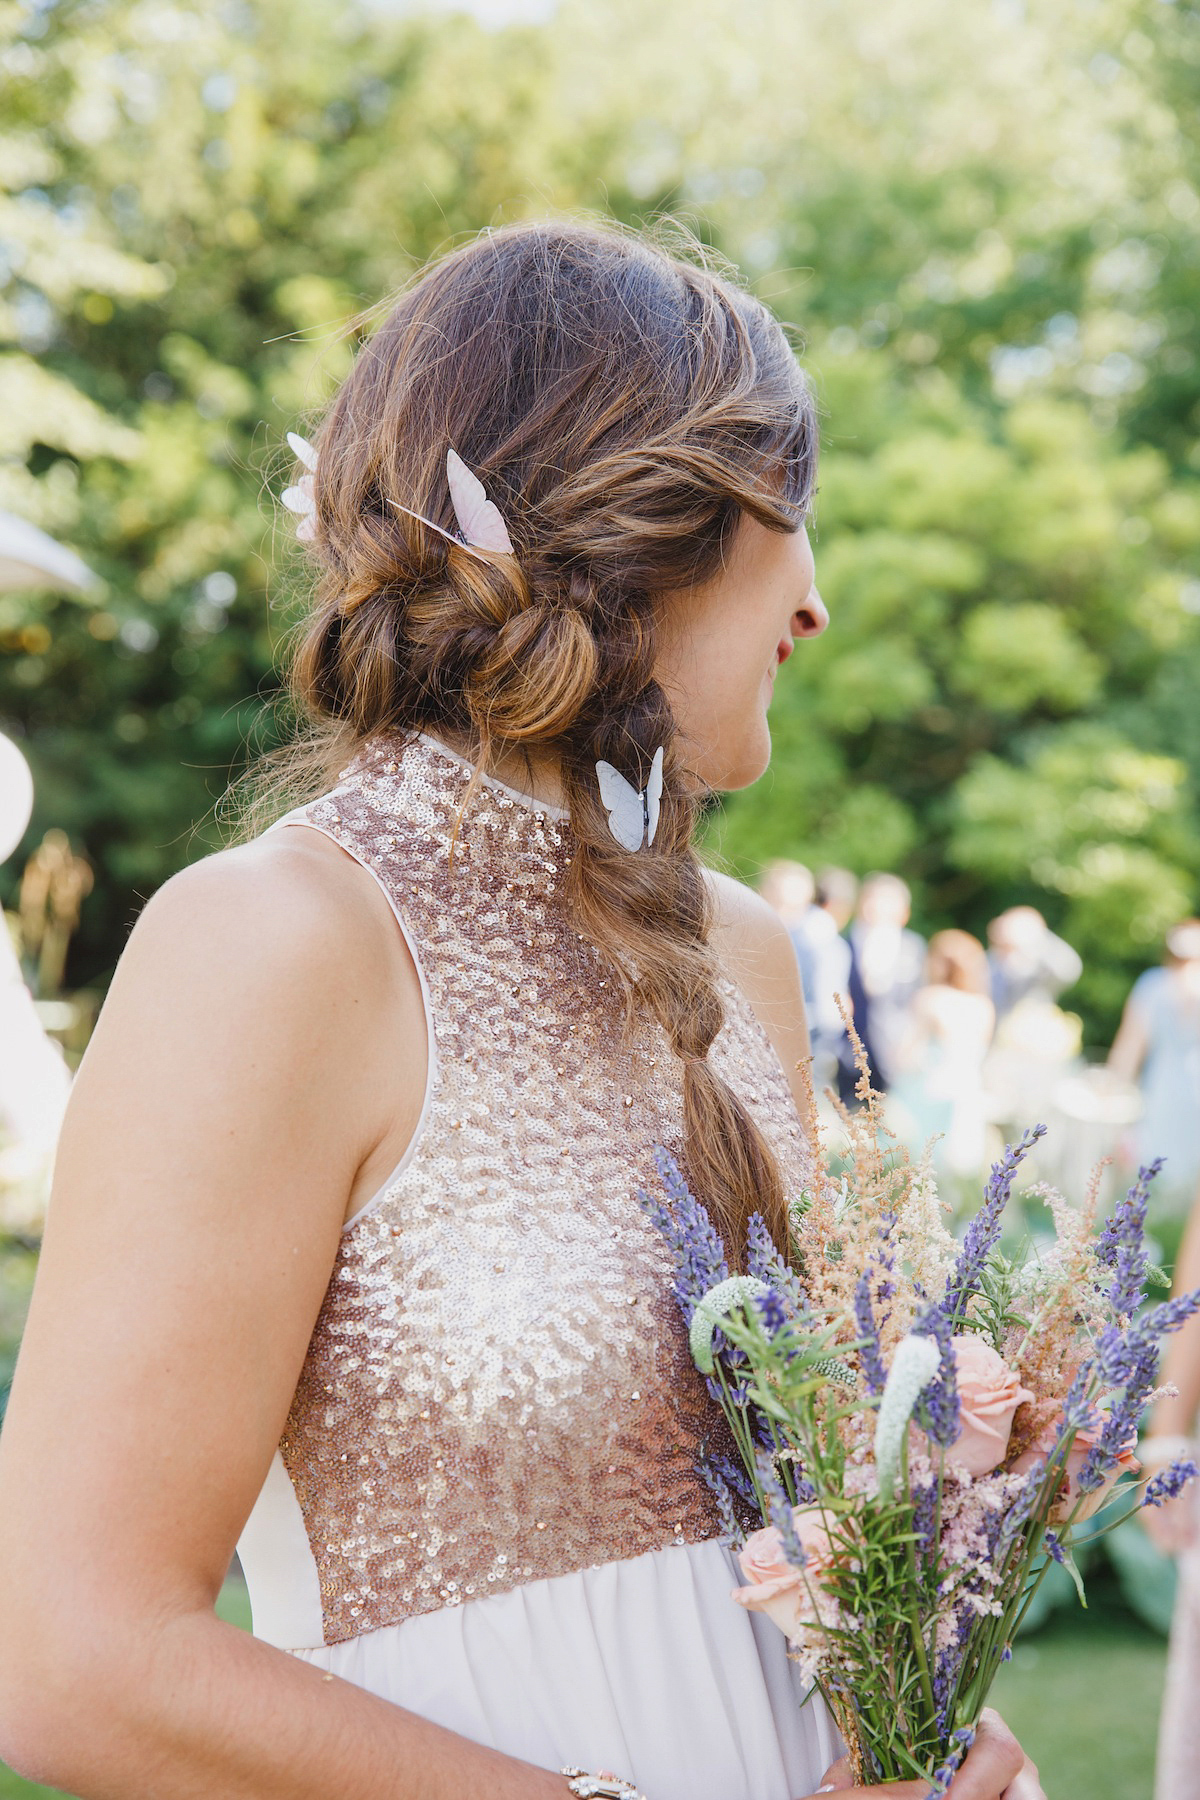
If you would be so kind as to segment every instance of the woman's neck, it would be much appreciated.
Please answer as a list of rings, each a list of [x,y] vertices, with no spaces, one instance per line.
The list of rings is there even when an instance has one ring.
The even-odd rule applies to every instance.
[[[484,774],[548,807],[566,809],[566,799],[557,758],[533,752],[512,749],[489,757],[481,769]],[[428,732],[457,755],[474,765],[475,758],[471,745],[459,734],[439,728]]]

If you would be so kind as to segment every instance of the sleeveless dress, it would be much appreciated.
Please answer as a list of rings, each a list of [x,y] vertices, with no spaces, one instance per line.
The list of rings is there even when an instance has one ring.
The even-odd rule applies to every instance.
[[[416,1133],[400,1165],[346,1226],[281,1441],[239,1545],[257,1636],[465,1736],[543,1767],[614,1768],[656,1800],[795,1800],[814,1791],[841,1744],[818,1695],[806,1695],[780,1631],[730,1600],[738,1575],[696,1460],[723,1429],[689,1356],[664,1248],[636,1199],[655,1183],[655,1146],[681,1147],[681,1068],[657,1022],[640,1017],[627,1029],[621,998],[592,945],[576,932],[563,889],[571,838],[566,815],[484,778],[433,739],[375,736],[326,795],[275,823],[319,829],[369,871],[387,896],[420,974],[429,1044],[427,1089]],[[726,983],[727,1024],[710,1054],[761,1124],[792,1190],[806,1178],[808,1150],[780,1063],[742,993]]]
[[[1134,1151],[1137,1161],[1145,1163],[1160,1155],[1167,1160],[1158,1186],[1184,1204],[1190,1204],[1200,1172],[1200,1005],[1178,970],[1161,966],[1143,971],[1132,988],[1129,1005],[1140,1016],[1147,1038],[1147,1052],[1140,1080],[1144,1109],[1136,1130]]]

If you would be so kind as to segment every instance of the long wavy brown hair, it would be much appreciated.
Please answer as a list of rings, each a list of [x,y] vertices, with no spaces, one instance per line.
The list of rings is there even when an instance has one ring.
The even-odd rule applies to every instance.
[[[315,603],[291,647],[288,689],[303,723],[291,761],[328,784],[358,745],[379,732],[431,731],[473,751],[481,767],[516,750],[559,767],[574,836],[568,894],[580,927],[612,966],[631,1008],[650,1008],[682,1063],[687,1174],[722,1227],[735,1262],[754,1209],[784,1238],[787,1210],[775,1160],[743,1104],[707,1060],[724,1018],[710,936],[714,902],[692,842],[704,793],[677,743],[675,719],[654,671],[656,597],[713,577],[744,514],[777,531],[798,530],[812,498],[817,438],[811,393],[780,323],[679,231],[671,243],[615,227],[556,221],[490,230],[431,264],[406,290],[362,350],[317,432]],[[456,547],[390,502],[398,502],[454,529],[444,470],[448,444],[479,474],[507,523],[516,555],[481,557]],[[666,747],[662,812],[653,848],[631,855],[613,840],[594,775],[600,758],[644,784],[657,746]]]

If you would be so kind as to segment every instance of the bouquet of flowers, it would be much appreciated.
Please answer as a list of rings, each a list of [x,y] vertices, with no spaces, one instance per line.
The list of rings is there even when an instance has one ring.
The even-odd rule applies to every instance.
[[[674,1255],[676,1295],[689,1329],[691,1352],[730,1428],[707,1453],[704,1468],[745,1579],[732,1597],[782,1627],[805,1674],[823,1694],[847,1745],[857,1782],[922,1778],[943,1795],[972,1741],[989,1689],[1050,1558],[1073,1571],[1073,1529],[1111,1498],[1117,1523],[1140,1505],[1162,1504],[1198,1472],[1182,1459],[1140,1486],[1134,1453],[1139,1417],[1156,1388],[1160,1340],[1200,1307],[1200,1292],[1145,1308],[1144,1286],[1155,1279],[1143,1241],[1149,1187],[1158,1165],[1146,1168],[1100,1230],[1096,1223],[1100,1170],[1080,1207],[1048,1188],[1032,1189],[1054,1216],[1053,1247],[1003,1253],[1003,1215],[1021,1163],[1045,1128],[1033,1128],[997,1162],[961,1243],[948,1231],[929,1166],[887,1145],[874,1094],[862,1080],[863,1110],[842,1119],[850,1141],[843,1174],[816,1174],[791,1214],[791,1242],[776,1245],[757,1216],[749,1229],[744,1274],[732,1274],[724,1244],[669,1156],[659,1153],[663,1194],[642,1200]]]

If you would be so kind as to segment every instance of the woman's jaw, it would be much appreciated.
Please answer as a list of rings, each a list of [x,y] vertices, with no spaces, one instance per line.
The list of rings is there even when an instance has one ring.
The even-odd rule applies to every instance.
[[[828,614],[814,583],[814,561],[806,530],[774,532],[746,516],[741,523],[726,563],[718,575],[700,586],[663,597],[657,621],[658,674],[676,717],[684,757],[698,777],[716,791],[732,791],[753,784],[768,767],[771,751],[768,715],[779,667],[793,654],[797,639],[818,636],[828,625]]]

